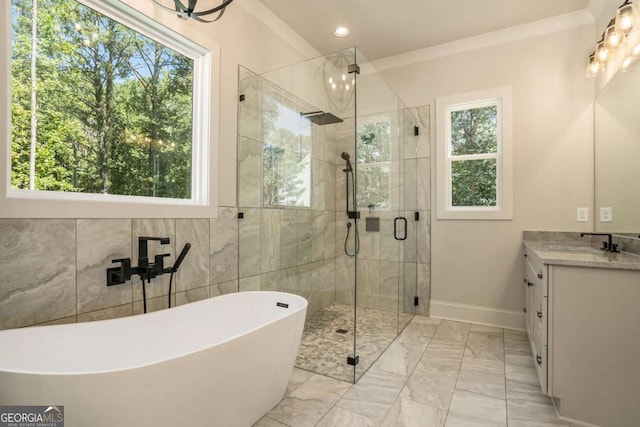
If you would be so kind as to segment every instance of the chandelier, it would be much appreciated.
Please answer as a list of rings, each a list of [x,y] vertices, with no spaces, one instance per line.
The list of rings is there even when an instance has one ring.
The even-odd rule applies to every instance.
[[[227,6],[235,0],[223,0],[221,4],[208,9],[202,9],[196,11],[198,0],[188,0],[184,1],[180,0],[173,0],[173,4],[172,7],[162,4],[170,2],[167,0],[151,0],[157,5],[164,9],[169,10],[176,13],[179,18],[187,20],[187,19],[191,18],[199,22],[205,22],[207,23],[214,22],[220,19],[223,15]],[[212,3],[212,0],[203,0],[202,3]],[[208,16],[216,13],[219,13],[214,17],[210,17]]]
[[[626,0],[618,9],[616,13],[616,17],[611,19],[601,37],[596,44],[594,50],[589,57],[586,73],[587,77],[595,77],[606,70],[612,74],[618,67],[624,71],[628,69],[640,56],[640,17],[636,6],[631,0]]]

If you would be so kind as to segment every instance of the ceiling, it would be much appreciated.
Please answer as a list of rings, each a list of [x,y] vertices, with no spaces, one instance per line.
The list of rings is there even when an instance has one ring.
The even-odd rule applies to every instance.
[[[259,0],[323,55],[342,49],[355,46],[370,60],[379,59],[514,26],[523,24],[587,8],[589,0]],[[344,38],[335,37],[332,30],[339,26],[350,27],[351,34]]]

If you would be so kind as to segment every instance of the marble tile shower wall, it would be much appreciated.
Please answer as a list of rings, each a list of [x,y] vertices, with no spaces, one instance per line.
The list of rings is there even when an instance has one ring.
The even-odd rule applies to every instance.
[[[359,225],[360,249],[357,266],[358,288],[357,295],[358,305],[387,310],[396,310],[400,300],[400,308],[407,312],[413,312],[414,295],[420,297],[416,313],[428,315],[430,292],[430,168],[429,106],[409,109],[404,115],[402,139],[392,142],[390,173],[390,210],[361,210],[362,220]],[[355,260],[345,254],[344,245],[347,232],[347,219],[344,211],[345,189],[345,177],[343,161],[336,159],[336,244],[336,297],[338,303],[353,304],[354,297],[353,272]],[[346,151],[353,152],[352,122],[346,120],[336,139],[336,154]],[[399,241],[394,238],[394,218],[399,216],[407,217],[407,240]],[[366,217],[380,217],[380,231],[367,232]],[[348,249],[353,254],[353,233],[352,229]],[[414,125],[419,127],[419,135],[414,136]],[[416,211],[419,215],[419,221],[414,220]]]
[[[335,186],[333,137],[329,127],[314,127],[312,134],[311,161],[311,207],[263,208],[263,149],[261,92],[263,83],[261,78],[254,76],[240,81],[240,93],[245,96],[239,104],[238,171],[238,206],[244,217],[239,221],[239,287],[240,291],[263,290],[277,290],[299,294],[309,300],[307,318],[335,302]]]
[[[111,259],[131,257],[133,265],[137,263],[138,237],[143,235],[170,237],[170,245],[160,245],[156,242],[149,242],[149,254],[170,253],[165,263],[172,266],[176,255],[188,241],[192,247],[175,277],[172,292],[172,305],[180,305],[237,290],[238,269],[237,264],[238,228],[237,209],[221,207],[216,219],[0,219],[0,330],[39,324],[82,322],[142,314],[143,306],[140,279],[136,277],[122,285],[106,287],[106,269],[113,266]],[[147,286],[147,310],[152,311],[166,308],[168,303],[168,274],[153,279]]]

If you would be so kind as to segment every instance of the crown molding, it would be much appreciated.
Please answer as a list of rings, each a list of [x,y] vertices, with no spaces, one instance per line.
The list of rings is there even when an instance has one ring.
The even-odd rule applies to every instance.
[[[593,19],[597,21],[598,17],[602,14],[607,4],[607,0],[590,0],[587,6],[587,8],[592,15]]]
[[[241,0],[236,2],[240,6],[246,11],[252,15],[266,26],[288,44],[307,58],[314,58],[322,55],[317,50],[290,27],[269,9],[258,0]]]
[[[502,44],[523,40],[548,34],[567,30],[586,25],[591,25],[595,22],[593,16],[587,8],[578,11],[560,15],[550,18],[479,35],[418,50],[397,55],[372,61],[372,65],[379,71],[400,67],[420,62]]]

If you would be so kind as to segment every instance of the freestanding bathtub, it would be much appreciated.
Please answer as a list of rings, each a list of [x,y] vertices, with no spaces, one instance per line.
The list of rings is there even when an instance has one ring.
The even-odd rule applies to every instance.
[[[276,292],[243,292],[226,295],[139,316],[79,324],[25,328],[0,331],[0,405],[64,405],[65,427],[103,426],[107,427],[150,426],[250,426],[279,402],[283,396],[293,368],[304,325],[307,301],[298,295]]]

